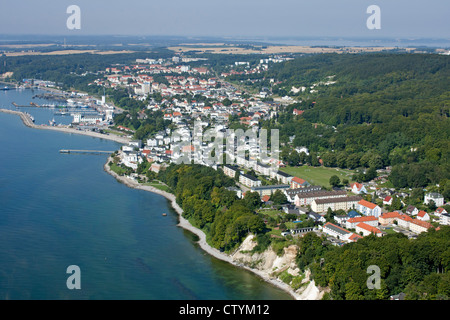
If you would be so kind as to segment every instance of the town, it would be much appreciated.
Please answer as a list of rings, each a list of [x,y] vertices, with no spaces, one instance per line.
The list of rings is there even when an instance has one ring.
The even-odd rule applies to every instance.
[[[273,142],[271,152],[263,153],[257,137],[261,132],[260,120],[276,119],[281,107],[292,102],[292,98],[272,99],[270,87],[251,94],[225,80],[227,76],[239,74],[253,74],[268,70],[268,65],[293,59],[288,55],[275,55],[268,59],[260,59],[259,63],[251,66],[249,62],[237,61],[228,66],[228,71],[218,74],[204,66],[198,66],[205,58],[192,58],[178,54],[170,59],[138,59],[132,65],[115,65],[98,73],[103,76],[89,85],[115,89],[127,88],[131,98],[145,103],[146,107],[135,115],[142,120],[159,111],[165,124],[162,130],[147,133],[136,139],[136,129],[115,123],[116,116],[124,113],[130,119],[131,114],[107,101],[105,96],[98,100],[81,93],[73,93],[79,104],[92,106],[98,113],[74,112],[72,124],[80,130],[96,130],[108,134],[118,134],[129,138],[130,142],[115,154],[113,168],[118,173],[143,183],[155,183],[156,174],[172,163],[197,163],[221,170],[236,181],[235,192],[241,199],[249,193],[257,193],[261,200],[260,214],[270,212],[274,219],[285,223],[271,224],[274,230],[273,237],[301,236],[310,231],[326,235],[333,244],[342,245],[372,234],[380,237],[393,232],[403,233],[411,239],[431,228],[438,229],[440,225],[449,225],[449,213],[444,209],[445,199],[440,193],[422,191],[422,204],[415,206],[407,203],[408,191],[379,186],[389,168],[379,170],[375,178],[370,181],[362,183],[346,181],[339,186],[313,185],[303,177],[289,174],[282,169],[288,164],[279,158],[279,147]],[[334,80],[330,76],[327,82],[314,84],[310,87],[293,88],[294,92],[309,90],[313,94],[319,85],[333,86]],[[307,147],[296,147],[296,153],[310,155]],[[245,135],[234,135],[235,129],[246,129]],[[293,116],[301,116],[303,111],[294,109]],[[323,167],[323,162],[318,158],[319,165]],[[231,142],[232,148],[224,147]],[[69,100],[73,108],[75,101]],[[44,86],[54,86],[45,82]],[[210,134],[204,135],[208,129]]]

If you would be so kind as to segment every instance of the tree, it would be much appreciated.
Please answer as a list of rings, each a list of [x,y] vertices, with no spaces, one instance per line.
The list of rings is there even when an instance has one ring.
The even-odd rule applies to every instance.
[[[392,198],[392,202],[390,206],[391,210],[400,210],[403,206],[401,200],[398,196],[393,196]]]
[[[339,177],[336,175],[332,175],[334,176],[331,176],[329,180],[329,184],[333,187],[337,187],[340,186],[341,182]]]
[[[288,164],[291,166],[296,166],[298,165],[300,161],[300,157],[297,151],[295,150],[293,150],[289,155],[288,160]]]
[[[240,171],[238,170],[236,170],[234,177],[235,181],[238,182],[239,180],[240,175]]]
[[[277,205],[280,205],[288,202],[286,195],[280,190],[276,190],[271,197],[272,202]]]
[[[245,193],[244,202],[245,204],[249,209],[254,210],[261,207],[262,203],[260,196],[258,192],[252,192],[248,191]]]

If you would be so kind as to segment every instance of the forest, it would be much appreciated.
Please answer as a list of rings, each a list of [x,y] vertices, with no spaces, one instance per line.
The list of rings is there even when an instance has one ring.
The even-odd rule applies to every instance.
[[[305,146],[323,160],[325,166],[354,169],[359,167],[379,169],[388,166],[392,167],[391,183],[397,188],[410,187],[423,187],[436,184],[446,185],[450,177],[450,119],[450,57],[436,54],[409,54],[380,53],[376,54],[326,54],[301,57],[291,61],[274,65],[265,76],[282,82],[272,88],[274,94],[286,95],[291,87],[310,86],[332,79],[335,83],[328,85],[319,85],[315,87],[316,93],[307,90],[303,93],[290,94],[298,97],[301,101],[286,107],[276,121],[270,120],[262,123],[264,128],[279,128],[282,142],[288,143],[290,137],[295,136],[292,146]],[[301,116],[291,116],[294,109],[305,110]]]
[[[418,300],[450,299],[450,250],[448,243],[450,236],[450,226],[440,226],[438,230],[432,229],[419,235],[416,239],[410,239],[402,234],[390,234],[380,237],[372,235],[342,246],[335,246],[324,237],[320,237],[315,233],[311,232],[302,237],[290,240],[300,248],[295,262],[302,272],[309,269],[316,285],[331,288],[330,292],[325,295],[323,299],[344,300],[384,300],[401,292],[405,293],[405,299]],[[243,199],[237,198],[235,192],[228,188],[235,185],[234,180],[224,175],[222,171],[199,165],[172,165],[158,174],[158,178],[169,186],[177,198],[177,202],[184,211],[183,216],[206,233],[208,243],[219,250],[229,252],[236,248],[249,233],[256,234],[258,244],[254,251],[260,253],[270,246],[279,254],[283,252],[283,248],[288,242],[269,237],[267,233],[268,229],[263,218],[255,212],[261,205],[260,195],[247,192]],[[370,289],[367,284],[369,266],[377,266],[380,271],[379,288]]]
[[[408,239],[404,234],[393,234],[382,237],[368,236],[355,242],[339,247],[327,245],[325,240],[310,232],[300,240],[300,250],[297,260],[298,265],[301,270],[310,269],[316,284],[322,287],[330,287],[331,291],[323,298],[337,300],[384,300],[403,292],[406,300],[450,300],[450,250],[448,243],[450,236],[450,226],[442,226],[440,230],[431,230],[421,234],[415,239]],[[367,286],[367,281],[372,272],[368,272],[369,266],[377,266],[380,271],[380,277],[379,288]]]
[[[244,237],[251,233],[257,234],[263,232],[265,228],[264,220],[254,212],[260,207],[261,201],[258,193],[247,192],[243,199],[237,198],[236,192],[227,188],[235,186],[235,181],[225,175],[222,170],[215,170],[209,167],[195,164],[187,165],[177,165],[171,164],[167,169],[159,172],[158,178],[169,186],[176,197],[177,202],[184,211],[183,216],[195,226],[203,230],[207,236],[207,240],[213,247],[225,251],[231,250],[241,243]]]

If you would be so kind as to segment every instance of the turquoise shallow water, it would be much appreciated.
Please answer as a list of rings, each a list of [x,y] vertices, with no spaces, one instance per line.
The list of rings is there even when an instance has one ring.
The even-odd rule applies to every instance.
[[[161,196],[144,191],[127,188],[102,170],[107,155],[59,154],[60,149],[83,149],[114,150],[119,148],[118,143],[89,137],[27,128],[17,116],[0,113],[0,299],[117,299],[188,300],[253,299],[257,300],[274,299],[292,299],[287,293],[265,282],[252,273],[235,267],[209,256],[195,243],[196,235],[177,227],[178,217],[166,199]],[[0,92],[0,106],[13,108],[10,103],[29,104],[36,92],[26,91]],[[65,272],[69,265],[78,265],[81,271],[81,290],[69,290],[65,283],[70,275]],[[51,111],[26,108],[36,119],[36,123],[45,123],[53,117]],[[61,119],[54,117],[57,122],[67,121],[71,118]]]

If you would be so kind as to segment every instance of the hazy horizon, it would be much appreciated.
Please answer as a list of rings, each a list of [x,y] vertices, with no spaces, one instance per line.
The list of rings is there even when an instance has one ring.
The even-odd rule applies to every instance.
[[[244,1],[230,0],[223,2],[204,0],[184,1],[180,0],[156,1],[130,0],[126,1],[108,0],[86,1],[88,0],[66,1],[42,0],[38,2],[31,0],[1,4],[0,19],[0,34],[9,35],[65,35],[96,36],[107,35],[124,36],[203,37],[224,37],[241,38],[338,37],[347,38],[362,37],[366,39],[389,38],[411,38],[450,39],[450,29],[448,25],[450,9],[450,1],[444,0],[421,1],[417,0],[340,0],[318,0],[314,1],[292,0],[248,0]],[[371,14],[367,13],[367,8],[375,4],[381,8],[381,29],[370,30],[365,23]],[[70,30],[66,23],[70,16],[66,8],[74,4],[80,8],[81,24],[79,29]]]

